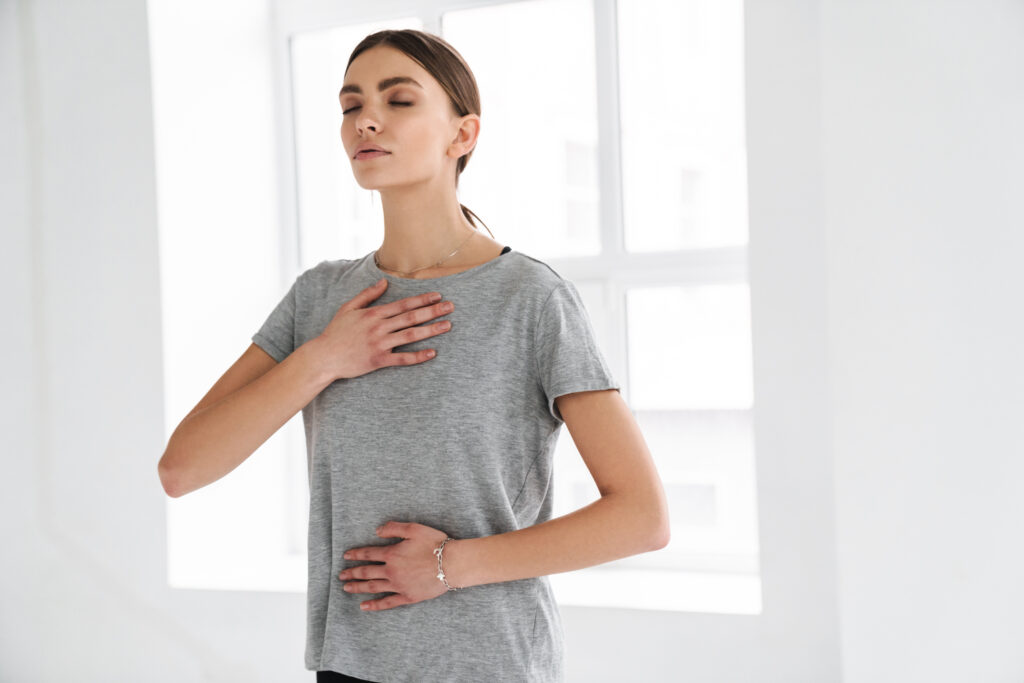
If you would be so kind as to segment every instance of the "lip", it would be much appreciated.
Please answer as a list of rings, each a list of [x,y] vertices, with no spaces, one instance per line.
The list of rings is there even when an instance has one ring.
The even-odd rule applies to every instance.
[[[364,151],[360,151],[355,155],[354,160],[368,160],[389,155],[389,152],[378,150],[368,150]]]
[[[357,147],[356,151],[353,158],[374,158],[381,155],[363,155],[364,152],[380,152],[386,154],[391,153],[377,145],[369,143],[363,143]]]

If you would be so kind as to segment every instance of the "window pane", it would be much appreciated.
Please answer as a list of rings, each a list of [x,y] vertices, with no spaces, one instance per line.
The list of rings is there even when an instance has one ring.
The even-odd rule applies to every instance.
[[[628,288],[626,297],[628,357],[631,405],[662,477],[670,505],[672,541],[665,549],[621,561],[620,565],[757,574],[756,496],[752,420],[752,360],[748,285],[722,284]]]
[[[759,571],[755,474],[752,429],[752,412],[747,410],[667,411],[636,411],[636,417],[664,485],[669,504],[671,541],[666,548],[602,564],[590,571],[612,571],[624,569],[656,569],[714,573],[723,572],[756,576]],[[564,428],[555,447],[554,516],[567,514],[598,499],[600,494],[570,435]]]
[[[749,288],[745,283],[639,288],[627,290],[627,335],[631,405],[636,410],[733,409],[749,409],[752,405],[752,356],[750,322]]]
[[[746,166],[744,130],[742,0],[639,0],[617,3],[619,24],[620,100],[625,245],[628,252],[647,252],[688,248],[743,245],[747,243]]]
[[[668,499],[672,533],[670,545],[658,551],[622,561],[621,565],[756,574],[758,570],[758,552],[755,469],[753,445],[752,412],[747,410],[665,411],[637,411],[636,417],[663,481]]]
[[[340,137],[342,118],[338,95],[351,51],[364,37],[379,30],[410,28],[422,30],[422,20],[412,17],[390,21],[351,25],[294,34],[290,42],[293,94],[293,107],[296,165],[296,183],[302,268],[309,268],[324,259],[351,258],[361,256],[378,247],[383,239],[383,217],[377,193],[361,188],[355,179]]]
[[[477,145],[459,183],[460,200],[490,225],[497,240],[540,258],[591,255],[599,253],[596,89],[594,31],[591,0],[548,0],[520,2],[444,13],[442,34],[462,55],[474,73],[481,95],[481,130]]]

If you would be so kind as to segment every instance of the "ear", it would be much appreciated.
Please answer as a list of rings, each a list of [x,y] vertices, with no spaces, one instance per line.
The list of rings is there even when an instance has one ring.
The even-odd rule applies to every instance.
[[[459,118],[459,127],[454,138],[450,144],[448,151],[448,155],[458,159],[474,149],[479,135],[481,121],[479,116],[475,114],[469,114]]]

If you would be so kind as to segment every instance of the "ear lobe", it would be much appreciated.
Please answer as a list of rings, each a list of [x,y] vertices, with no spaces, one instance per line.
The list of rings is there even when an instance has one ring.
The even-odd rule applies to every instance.
[[[475,146],[475,141],[468,143],[464,140],[457,140],[453,141],[449,148],[449,152],[454,152],[453,156],[457,159],[462,157],[472,151]]]
[[[455,142],[462,142],[465,146],[463,154],[467,153],[473,150],[479,135],[480,127],[480,118],[475,115],[467,115],[463,120],[458,130]]]

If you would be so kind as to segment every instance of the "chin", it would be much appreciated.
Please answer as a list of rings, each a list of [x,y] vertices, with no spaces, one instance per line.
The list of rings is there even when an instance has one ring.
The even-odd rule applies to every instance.
[[[356,177],[357,184],[363,189],[368,190],[375,190],[379,191],[394,186],[394,183],[384,183],[377,181]]]
[[[410,173],[408,169],[403,169],[399,177],[394,177],[399,174],[375,174],[371,171],[353,172],[354,178],[360,187],[367,190],[381,190],[398,187],[416,185],[430,181],[431,177],[428,173],[420,176],[414,173]]]
[[[353,169],[353,176],[359,186],[364,189],[371,190],[375,190],[380,189],[385,181],[383,177],[376,175],[372,173],[362,172]]]
[[[363,181],[356,177],[356,181],[359,186],[363,189],[368,190],[378,190],[379,186],[369,183]]]

